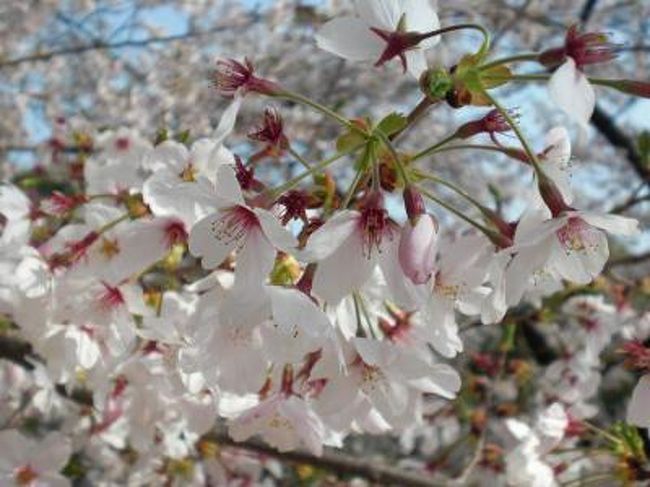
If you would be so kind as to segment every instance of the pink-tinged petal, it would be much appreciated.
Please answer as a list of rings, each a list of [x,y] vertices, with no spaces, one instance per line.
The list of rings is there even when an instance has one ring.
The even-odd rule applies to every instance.
[[[633,392],[628,406],[626,422],[644,428],[650,428],[650,375],[645,375],[640,379]]]
[[[357,229],[359,222],[359,212],[348,210],[342,210],[336,214],[310,236],[304,251],[300,257],[304,261],[318,261],[326,258],[338,249],[352,234]]]
[[[239,293],[258,293],[265,282],[274,265],[276,254],[276,250],[267,239],[259,226],[254,226],[249,231],[243,248],[238,252],[235,273],[234,289]]]
[[[580,216],[584,221],[613,235],[632,236],[639,233],[639,222],[635,219],[612,214],[601,214],[586,212],[580,212]]]
[[[586,284],[592,281],[602,270],[609,256],[607,237],[603,232],[577,218],[572,218],[566,225],[556,232],[557,237],[553,242],[552,254],[549,264],[561,277],[578,284]]]
[[[410,222],[406,222],[401,232],[399,246],[399,261],[403,271],[415,284],[422,284],[428,281],[435,266],[435,260],[437,245],[437,235],[436,226],[431,216],[424,214],[418,220],[414,227]]]
[[[355,7],[358,14],[366,23],[372,27],[379,28],[390,31],[395,31],[401,16],[405,11],[401,6],[401,2],[397,0],[355,0]]]
[[[217,230],[225,216],[223,211],[218,211],[202,219],[193,226],[189,235],[188,244],[190,253],[196,257],[202,257],[202,266],[206,269],[211,269],[221,264],[238,245],[239,241],[234,238],[222,238]]]
[[[407,30],[424,33],[440,29],[440,22],[436,12],[432,7],[429,0],[403,0],[403,10],[406,14],[406,22]],[[422,42],[418,45],[422,48],[427,49],[434,46],[440,42],[441,36],[434,36]]]
[[[376,264],[375,252],[370,258],[364,254],[361,232],[355,231],[329,256],[319,262],[314,278],[312,290],[318,296],[331,305],[336,305],[347,295],[354,291],[359,290],[369,279]]]
[[[560,107],[565,112],[582,126],[586,128],[593,113],[595,106],[595,93],[593,88],[584,74],[577,68],[574,60],[569,57],[555,72],[549,81],[549,92],[551,97]]]
[[[214,132],[213,137],[212,137],[216,144],[220,145],[233,131],[240,108],[243,100],[243,96],[236,95],[230,104],[223,113],[218,125]]]
[[[215,191],[218,197],[233,204],[244,205],[244,200],[243,195],[233,167],[229,165],[222,165],[217,168]]]
[[[372,32],[369,25],[361,19],[352,17],[345,17],[341,18],[336,18],[324,24],[316,34],[316,40],[318,47],[341,57],[354,61],[362,61],[367,60],[374,61],[378,59],[382,52],[384,47],[384,43],[381,38]]]
[[[296,238],[288,230],[283,227],[275,216],[271,212],[257,207],[254,211],[265,235],[272,244],[278,249],[287,252],[294,250],[298,243]]]

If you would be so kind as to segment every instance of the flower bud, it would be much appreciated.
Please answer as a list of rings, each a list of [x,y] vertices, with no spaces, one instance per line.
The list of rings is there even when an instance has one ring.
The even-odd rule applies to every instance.
[[[497,133],[501,133],[511,131],[512,128],[504,115],[498,109],[493,109],[486,114],[485,116],[478,120],[468,122],[461,126],[456,132],[456,136],[462,139],[465,139],[481,133],[486,133],[493,137]],[[508,114],[515,119],[519,116],[515,110],[508,110]]]
[[[407,221],[401,232],[398,254],[400,265],[406,276],[415,284],[422,284],[428,281],[434,269],[437,245],[437,223],[433,216],[425,213],[420,215],[416,222]]]
[[[424,214],[426,210],[422,195],[415,189],[411,186],[407,186],[403,192],[403,198],[406,212],[411,223],[415,224],[420,215]]]

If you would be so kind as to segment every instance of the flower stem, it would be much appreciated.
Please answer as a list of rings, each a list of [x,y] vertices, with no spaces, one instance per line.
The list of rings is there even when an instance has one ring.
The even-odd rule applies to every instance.
[[[296,151],[290,146],[287,149],[287,150],[291,156],[295,158],[298,162],[300,162],[304,168],[311,171],[311,167],[309,163]]]
[[[305,178],[311,175],[313,175],[323,170],[333,163],[346,156],[354,152],[365,145],[365,144],[360,144],[346,151],[340,152],[324,160],[302,173],[281,185],[275,188],[269,189],[268,192],[274,199],[281,194],[292,188]]]
[[[494,67],[515,62],[526,61],[535,61],[539,57],[539,53],[524,53],[522,54],[514,55],[495,60],[480,66],[479,70],[487,70]]]
[[[478,24],[468,23],[466,24],[459,24],[446,27],[426,33],[420,35],[418,42],[449,32],[467,29],[479,31],[483,36],[484,40],[477,54],[480,57],[484,56],[488,51],[490,44],[490,35],[486,28]]]
[[[433,145],[423,150],[411,157],[411,161],[415,161],[433,153],[439,151],[442,147],[456,139],[456,133],[453,134],[440,141]]]
[[[487,208],[483,205],[467,193],[462,189],[454,184],[440,177],[433,174],[418,170],[415,170],[414,172],[416,176],[442,185],[450,189],[459,195],[464,198],[475,206],[482,212]]]
[[[463,213],[436,196],[424,188],[418,185],[417,189],[425,196],[452,213],[476,228],[482,232],[491,239],[497,237],[496,232],[477,222]]]
[[[293,92],[284,91],[275,96],[282,98],[308,106],[313,109],[334,120],[344,126],[353,129],[356,127],[349,120],[327,107],[304,96]]]

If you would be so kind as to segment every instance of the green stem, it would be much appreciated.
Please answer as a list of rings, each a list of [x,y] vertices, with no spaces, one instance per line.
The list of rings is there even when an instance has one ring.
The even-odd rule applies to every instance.
[[[480,66],[479,70],[487,70],[494,67],[515,62],[526,61],[535,61],[539,57],[539,53],[524,53],[522,54],[514,55],[495,60]]]
[[[282,92],[275,96],[289,100],[308,106],[317,111],[331,118],[340,124],[351,129],[357,128],[348,119],[325,106],[306,97],[299,94],[286,91],[288,92]]]
[[[130,215],[128,213],[118,218],[107,223],[101,227],[96,231],[98,234],[102,234],[108,231],[120,223],[129,219]]]
[[[360,144],[346,151],[340,152],[321,162],[283,184],[275,188],[269,189],[268,192],[274,198],[292,188],[306,177],[316,174],[326,168],[333,163],[346,156],[354,152],[365,145],[365,144]]]
[[[305,169],[310,170],[311,168],[310,164],[296,151],[290,146],[286,149],[292,157],[293,157],[301,163]]]
[[[444,201],[434,195],[423,187],[419,186],[416,188],[424,195],[428,198],[457,216],[482,232],[491,239],[496,237],[496,233],[490,229],[472,219]]]
[[[475,206],[483,213],[486,209],[484,205],[483,205],[459,187],[452,183],[440,177],[433,174],[424,172],[419,170],[414,170],[415,174],[419,177],[442,185],[450,189],[459,195],[464,198]]]
[[[456,139],[456,132],[441,141],[423,150],[411,157],[411,161],[415,161],[440,150],[440,148],[444,146],[450,142]]]
[[[501,153],[506,155],[510,155],[507,148],[500,147],[496,146],[477,144],[464,144],[460,145],[455,145],[446,147],[442,147],[433,151],[432,153],[436,153],[457,150],[482,150]],[[512,148],[511,150],[520,150],[518,149]]]
[[[363,175],[364,171],[364,165],[363,163],[359,169],[358,169],[354,178],[347,192],[342,204],[342,208],[348,208],[356,190],[359,183]]]
[[[480,57],[484,56],[488,51],[490,44],[490,35],[486,28],[478,24],[468,23],[466,24],[459,24],[446,27],[426,33],[422,34],[418,37],[418,42],[446,33],[454,31],[467,29],[479,31],[483,36],[484,40],[477,54]]]

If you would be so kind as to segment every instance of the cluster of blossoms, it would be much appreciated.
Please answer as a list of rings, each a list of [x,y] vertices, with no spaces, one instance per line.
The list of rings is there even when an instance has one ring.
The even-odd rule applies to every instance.
[[[442,27],[428,1],[358,1],[358,17],[333,19],[316,35],[319,46],[351,60],[373,60],[378,67],[396,60],[418,81],[424,99],[408,117],[393,112],[381,120],[350,119],[259,75],[250,60],[219,60],[214,77],[216,92],[232,100],[212,135],[189,143],[160,134],[154,142],[129,129],[106,131],[85,140],[75,161],[46,168],[57,188],[40,194],[19,178],[0,187],[0,213],[4,216],[0,247],[0,310],[12,332],[30,345],[20,364],[4,368],[8,404],[39,413],[44,420],[40,435],[52,421],[58,430],[39,442],[14,429],[14,415],[0,434],[0,478],[21,485],[66,485],[61,468],[71,475],[75,461],[91,463],[94,475],[138,485],[155,484],[181,471],[187,457],[203,459],[184,479],[195,484],[234,485],[276,468],[242,455],[215,452],[214,432],[223,426],[236,443],[257,436],[281,452],[301,448],[320,456],[324,446],[342,447],[345,437],[358,433],[403,433],[403,440],[426,431],[426,418],[458,397],[462,386],[461,373],[449,363],[465,350],[458,322],[471,320],[500,329],[515,309],[537,304],[569,283],[588,286],[602,271],[609,256],[607,234],[626,236],[636,233],[636,220],[575,208],[568,170],[572,150],[567,130],[553,127],[537,153],[526,140],[510,111],[502,108],[490,90],[518,78],[507,67],[511,60],[489,61],[489,40],[450,69],[427,67],[425,53],[445,33],[476,25]],[[554,485],[556,476],[590,467],[577,462],[559,469],[547,457],[561,442],[571,447],[596,412],[588,403],[598,385],[600,354],[618,331],[617,309],[598,299],[568,299],[565,311],[575,325],[563,353],[545,370],[533,428],[513,417],[495,422],[501,429],[506,467],[484,456],[474,473],[515,485]],[[489,134],[494,149],[527,166],[533,176],[525,211],[512,222],[451,183],[418,167],[418,161],[449,145],[482,134]],[[330,157],[312,164],[291,144],[277,108],[268,108],[250,138],[259,148],[234,154],[226,145],[242,104],[252,95],[304,104],[340,124],[343,130]],[[613,59],[613,48],[601,34],[580,34],[572,27],[563,46],[530,58],[554,70],[549,87],[553,98],[584,124],[593,109],[593,94],[583,66]],[[399,139],[427,108],[443,101],[454,107],[491,106],[484,116],[459,127],[450,137],[413,155],[398,148]],[[648,427],[648,377],[643,377],[631,400],[630,421]],[[262,175],[268,162],[290,159],[300,162],[301,171],[275,185]],[[470,202],[483,218],[479,220],[446,203],[426,182],[442,184]],[[445,232],[425,201],[442,206],[470,225],[469,230]],[[645,96],[648,86],[633,81],[590,80],[594,83]],[[627,349],[635,368],[650,373],[649,351],[640,343]],[[330,166],[346,164],[354,170],[353,180],[338,185]],[[475,366],[505,372],[492,358],[475,355]],[[522,144],[505,147],[498,134],[513,130]],[[487,419],[475,418],[476,431],[485,431]],[[113,466],[128,452],[129,460]]]

